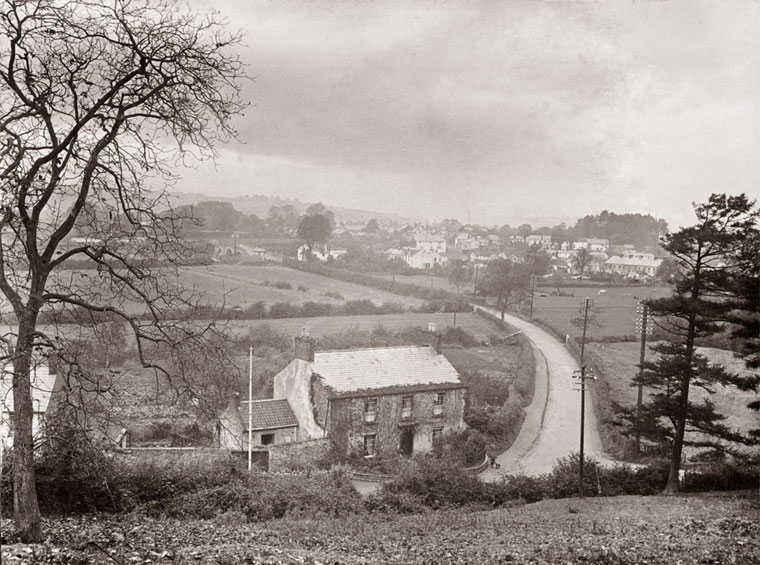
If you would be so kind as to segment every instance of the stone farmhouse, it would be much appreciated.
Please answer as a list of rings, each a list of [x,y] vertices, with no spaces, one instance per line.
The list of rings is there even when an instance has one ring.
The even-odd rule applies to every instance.
[[[315,351],[313,339],[305,335],[294,338],[296,358],[274,377],[274,397],[280,399],[286,399],[298,423],[298,440],[329,438],[348,453],[357,453],[368,458],[378,455],[412,454],[430,451],[434,439],[450,431],[461,430],[466,427],[463,419],[466,389],[455,369],[440,352],[440,339],[435,346],[406,346],[324,351]]]

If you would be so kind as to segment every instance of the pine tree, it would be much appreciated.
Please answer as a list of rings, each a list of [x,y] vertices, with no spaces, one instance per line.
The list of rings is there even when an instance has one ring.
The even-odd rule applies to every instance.
[[[736,386],[741,389],[755,389],[758,383],[758,377],[740,377],[710,363],[695,351],[696,340],[724,331],[727,324],[733,321],[737,296],[737,273],[741,271],[742,250],[746,242],[756,236],[757,211],[754,203],[744,195],[732,196],[713,194],[705,204],[694,205],[698,223],[663,237],[663,247],[677,260],[681,275],[675,278],[673,296],[649,301],[648,305],[656,323],[670,335],[670,339],[651,348],[660,355],[656,360],[645,364],[643,374],[634,380],[634,385],[642,384],[651,392],[650,399],[642,408],[639,424],[643,436],[670,445],[670,469],[665,493],[678,492],[682,454],[685,446],[709,447],[729,451],[731,442],[752,443],[753,438],[732,431],[721,422],[725,417],[717,412],[709,398],[697,403],[689,398],[693,386],[712,394],[717,384]]]

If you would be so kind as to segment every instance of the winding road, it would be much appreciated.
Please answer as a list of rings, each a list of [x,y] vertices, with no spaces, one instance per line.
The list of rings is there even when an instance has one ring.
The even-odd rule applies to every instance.
[[[526,416],[520,431],[512,446],[496,458],[500,468],[488,468],[479,475],[485,480],[496,480],[507,474],[539,475],[551,471],[557,459],[579,451],[580,429],[580,392],[573,390],[578,388],[578,379],[572,378],[573,371],[580,368],[566,347],[550,334],[529,322],[513,316],[505,315],[504,321],[522,332],[532,344],[536,361],[536,383],[533,401],[526,409]],[[611,462],[604,453],[594,417],[590,394],[586,393],[585,407],[585,430],[584,455],[605,462]],[[476,308],[498,317],[499,313],[494,309],[476,306]]]

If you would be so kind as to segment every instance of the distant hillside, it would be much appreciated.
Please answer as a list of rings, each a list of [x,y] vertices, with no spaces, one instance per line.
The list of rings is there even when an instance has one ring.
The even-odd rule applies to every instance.
[[[231,203],[235,210],[246,215],[254,214],[262,219],[266,219],[272,206],[279,206],[290,205],[294,206],[299,214],[303,214],[311,203],[298,200],[287,199],[262,195],[250,195],[238,197],[227,197],[205,194],[183,193],[175,193],[175,206],[184,206],[211,201]],[[382,223],[391,225],[395,224],[400,225],[411,222],[411,220],[393,214],[354,209],[335,206],[325,202],[325,206],[334,212],[336,221],[350,223],[364,223],[374,218]]]

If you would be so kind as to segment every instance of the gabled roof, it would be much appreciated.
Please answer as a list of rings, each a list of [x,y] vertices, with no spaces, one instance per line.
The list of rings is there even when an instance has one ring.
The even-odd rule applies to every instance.
[[[655,258],[651,256],[646,257],[642,256],[613,256],[606,260],[604,264],[613,265],[632,266],[651,267],[655,268],[660,266],[663,260],[659,258]]]
[[[257,400],[252,402],[252,430],[264,430],[298,426],[298,422],[287,400],[285,399],[267,399],[265,400]],[[248,401],[240,402],[241,405],[239,410],[244,429],[248,430]]]
[[[373,348],[315,352],[312,367],[313,371],[322,378],[324,384],[338,394],[385,389],[396,387],[425,387],[432,385],[463,386],[458,373],[447,359],[429,346],[401,346],[395,347]]]
[[[57,375],[54,373],[51,374],[47,366],[37,366],[32,369],[31,378],[33,409],[34,413],[45,413],[47,409],[56,386]],[[14,403],[12,387],[13,371],[12,365],[7,365],[0,372],[0,402],[4,407],[4,411],[9,412],[14,412]]]

